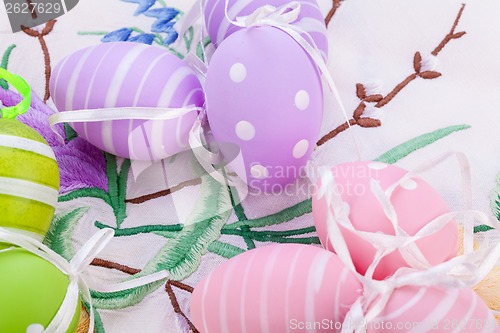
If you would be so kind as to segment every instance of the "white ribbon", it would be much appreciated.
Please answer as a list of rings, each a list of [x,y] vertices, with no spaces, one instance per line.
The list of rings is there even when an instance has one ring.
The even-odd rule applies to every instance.
[[[22,248],[46,260],[58,268],[61,272],[69,277],[69,283],[65,297],[58,311],[49,325],[44,331],[44,333],[65,333],[72,322],[79,299],[79,293],[81,292],[83,299],[87,301],[90,305],[89,316],[90,316],[89,333],[94,331],[94,310],[90,290],[84,277],[83,273],[100,252],[104,249],[114,236],[114,231],[111,229],[102,229],[89,239],[69,263],[62,257],[42,243],[32,238],[8,229],[0,228],[0,242],[8,243]],[[165,270],[157,273],[102,288],[98,291],[105,292],[113,292],[126,290],[149,284],[155,282],[168,278],[168,274]]]
[[[405,175],[384,192],[377,182],[371,180],[371,190],[381,205],[394,230],[394,235],[381,234],[356,230],[349,219],[349,205],[343,201],[330,170],[321,170],[321,186],[318,190],[318,198],[325,198],[327,208],[328,237],[340,259],[355,273],[355,266],[340,228],[341,226],[373,245],[376,250],[376,255],[365,276],[356,273],[366,289],[364,294],[351,308],[345,319],[342,332],[350,332],[365,333],[365,324],[374,320],[384,309],[394,290],[403,286],[438,286],[454,288],[473,287],[483,280],[496,264],[500,256],[500,243],[487,245],[474,252],[473,247],[473,238],[474,218],[480,223],[500,230],[500,223],[485,213],[470,209],[472,196],[469,164],[464,154],[452,153],[425,163]],[[391,199],[396,188],[417,175],[452,157],[456,157],[460,165],[465,201],[466,210],[444,214],[428,223],[413,236],[408,235],[400,226]],[[462,216],[468,217],[463,223],[465,248],[463,255],[432,267],[427,261],[415,243],[420,240],[436,233],[451,221]],[[380,260],[394,251],[399,251],[407,263],[412,268],[402,268],[389,278],[382,281],[376,281],[371,278]]]
[[[192,112],[200,112],[204,109],[194,106],[186,106],[188,107],[176,108],[150,107],[121,107],[94,109],[90,109],[67,111],[57,112],[49,117],[49,123],[52,130],[64,144],[64,140],[55,129],[54,126],[61,123],[97,122],[119,120],[172,120]]]

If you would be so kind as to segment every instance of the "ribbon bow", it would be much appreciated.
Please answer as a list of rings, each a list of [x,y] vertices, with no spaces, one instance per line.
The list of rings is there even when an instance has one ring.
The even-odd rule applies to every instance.
[[[286,26],[296,21],[300,13],[301,7],[299,2],[294,1],[277,8],[271,5],[266,5],[259,8],[250,15],[242,17],[237,17],[235,22],[231,23],[242,27],[252,27],[269,25],[271,26],[275,25]],[[227,9],[228,1],[226,1],[225,14],[226,12],[226,18],[231,21],[227,15],[228,11]]]
[[[65,259],[42,243],[32,238],[19,233],[10,229],[0,228],[0,242],[6,242],[22,248],[46,260],[58,268],[61,272],[69,277],[69,283],[65,297],[58,311],[49,325],[42,333],[65,333],[71,324],[79,298],[79,293],[81,292],[83,299],[89,303],[90,307],[89,311],[90,321],[88,332],[94,332],[94,310],[90,293],[90,289],[83,275],[83,273],[100,252],[104,249],[114,236],[114,230],[110,229],[103,229],[99,231],[89,239],[77,253],[69,263]],[[105,292],[113,292],[126,290],[140,286],[145,285],[168,278],[168,274],[165,270],[157,273],[132,280],[101,288],[100,291]]]
[[[500,244],[488,244],[478,251],[473,251],[473,236],[474,218],[482,223],[500,231],[500,223],[484,213],[470,209],[472,196],[469,164],[464,154],[458,153],[451,153],[437,159],[432,160],[409,172],[385,191],[372,179],[370,189],[378,200],[394,229],[395,235],[381,234],[356,230],[349,219],[349,206],[342,199],[330,170],[320,170],[321,185],[318,191],[318,198],[324,197],[328,208],[327,212],[328,236],[337,254],[347,267],[356,272],[354,265],[340,227],[341,226],[373,245],[377,251],[374,259],[364,276],[356,274],[364,286],[364,294],[352,306],[344,321],[343,333],[350,332],[365,333],[365,324],[374,320],[383,310],[395,290],[404,286],[437,286],[453,288],[473,287],[483,280],[500,259]],[[431,221],[413,236],[408,235],[399,225],[396,212],[391,202],[391,197],[396,188],[413,177],[441,163],[451,157],[457,157],[462,174],[463,189],[465,194],[466,210],[444,214]],[[436,233],[448,223],[461,216],[468,217],[464,222],[464,255],[452,259],[435,266],[431,266],[416,245],[417,241]],[[394,251],[399,251],[407,263],[412,268],[401,268],[391,277],[382,281],[373,280],[372,276],[380,260]]]

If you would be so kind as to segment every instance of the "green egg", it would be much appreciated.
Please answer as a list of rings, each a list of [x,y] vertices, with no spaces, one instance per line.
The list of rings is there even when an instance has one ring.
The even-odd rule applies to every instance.
[[[0,332],[17,333],[25,333],[29,325],[40,325],[46,328],[55,316],[63,301],[69,284],[69,278],[56,267],[47,261],[21,248],[12,248],[0,252],[0,302]],[[71,325],[67,332],[72,333],[76,331],[79,322],[81,307],[80,300],[76,307]]]
[[[53,152],[48,144],[36,131],[14,119],[0,119],[0,227],[15,228],[45,236],[50,226],[55,210],[59,188],[59,171]]]

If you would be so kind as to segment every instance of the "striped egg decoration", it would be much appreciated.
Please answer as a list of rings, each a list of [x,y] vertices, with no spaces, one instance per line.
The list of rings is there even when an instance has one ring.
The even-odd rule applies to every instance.
[[[204,103],[204,96],[200,82],[190,67],[183,61],[163,49],[145,44],[126,42],[112,42],[98,45],[81,50],[62,60],[55,68],[50,83],[50,88],[55,105],[59,111],[129,107],[154,107],[177,108],[192,106],[201,107]],[[189,132],[197,116],[197,112],[190,112],[174,119],[166,120],[122,120],[74,123],[70,124],[79,135],[102,150],[117,156],[137,160],[157,161],[187,149]]]
[[[334,324],[342,322],[351,305],[362,294],[362,285],[351,271],[347,269],[335,254],[314,246],[294,244],[279,244],[253,249],[224,262],[197,285],[193,293],[190,306],[192,319],[198,330],[203,333],[259,333],[270,332],[274,333],[297,332],[340,332],[340,326]],[[311,327],[306,323],[320,323],[321,327]]]
[[[385,308],[376,319],[367,324],[367,333],[390,332],[398,333],[421,332],[434,332],[438,333],[453,332],[472,333],[476,332],[491,333],[500,333],[500,328],[492,312],[482,300],[476,295],[472,289],[465,289],[434,287],[427,287],[407,286],[395,290]]]
[[[54,214],[59,192],[59,171],[55,156],[50,146],[36,131],[14,119],[0,119],[0,226],[19,229],[28,233],[41,241],[49,229]]]
[[[317,4],[316,0],[297,0],[301,7],[298,19],[291,23],[303,30],[310,36],[303,35],[308,42],[312,39],[325,60],[328,58],[328,40],[326,27],[323,16]],[[204,17],[207,30],[212,43],[217,47],[222,43],[222,41],[236,31],[242,28],[232,25],[227,19],[225,15],[225,6],[226,0],[206,0],[204,8]],[[288,4],[290,0],[229,0],[228,5],[228,17],[234,20],[238,17],[247,16],[251,14],[260,7],[267,5],[278,7]]]

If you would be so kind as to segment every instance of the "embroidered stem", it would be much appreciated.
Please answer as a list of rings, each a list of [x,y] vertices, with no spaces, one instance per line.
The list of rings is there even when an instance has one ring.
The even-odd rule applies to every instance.
[[[185,291],[189,293],[193,293],[194,288],[183,283],[176,281],[168,280],[165,286],[165,290],[169,297],[173,308],[175,313],[176,313],[186,320],[189,327],[193,333],[199,333],[199,332],[194,325],[184,313],[180,307],[176,296],[174,292],[172,287],[175,287],[181,290]]]
[[[52,31],[57,20],[52,20],[47,22],[44,28],[39,32],[33,29],[23,26],[22,27],[23,32],[28,35],[32,37],[36,37],[39,42],[44,56],[45,78],[45,86],[44,103],[50,98],[50,94],[49,85],[51,74],[51,63],[49,51],[46,43],[44,37],[48,35]]]
[[[452,39],[456,39],[460,38],[467,33],[464,31],[456,33],[455,32],[456,29],[462,16],[463,12],[465,8],[465,4],[462,4],[462,6],[457,16],[452,28],[449,33],[443,40],[435,49],[431,54],[435,56],[437,56]]]
[[[91,265],[105,268],[110,269],[114,269],[130,275],[134,275],[139,273],[141,271],[140,269],[132,268],[128,266],[109,261],[97,258],[92,261]]]
[[[341,4],[341,0],[333,0],[333,5],[331,9],[327,15],[325,19],[325,23],[327,27],[329,27],[328,26],[336,12],[340,6]]]
[[[407,77],[390,92],[384,97],[378,94],[366,96],[366,89],[363,84],[358,83],[356,86],[356,93],[361,102],[353,113],[353,119],[349,120],[350,127],[357,125],[366,128],[373,128],[382,126],[381,121],[377,119],[361,117],[366,108],[366,103],[376,103],[373,107],[380,109],[388,104],[405,88],[413,81],[418,78],[427,79],[425,80],[435,79],[441,76],[441,73],[434,71],[427,71],[421,72],[422,66],[422,58],[420,52],[416,52],[413,62],[414,72]],[[466,5],[463,3],[450,31],[431,54],[437,56],[447,45],[451,40],[460,38],[467,33],[463,32],[454,33],[459,23]],[[317,143],[318,147],[324,144],[349,128],[347,121],[322,137]],[[331,10],[335,13],[335,6]]]
[[[155,199],[170,195],[187,187],[195,186],[201,184],[201,178],[197,178],[195,179],[183,182],[171,188],[150,194],[135,198],[126,200],[125,203],[140,204]]]

